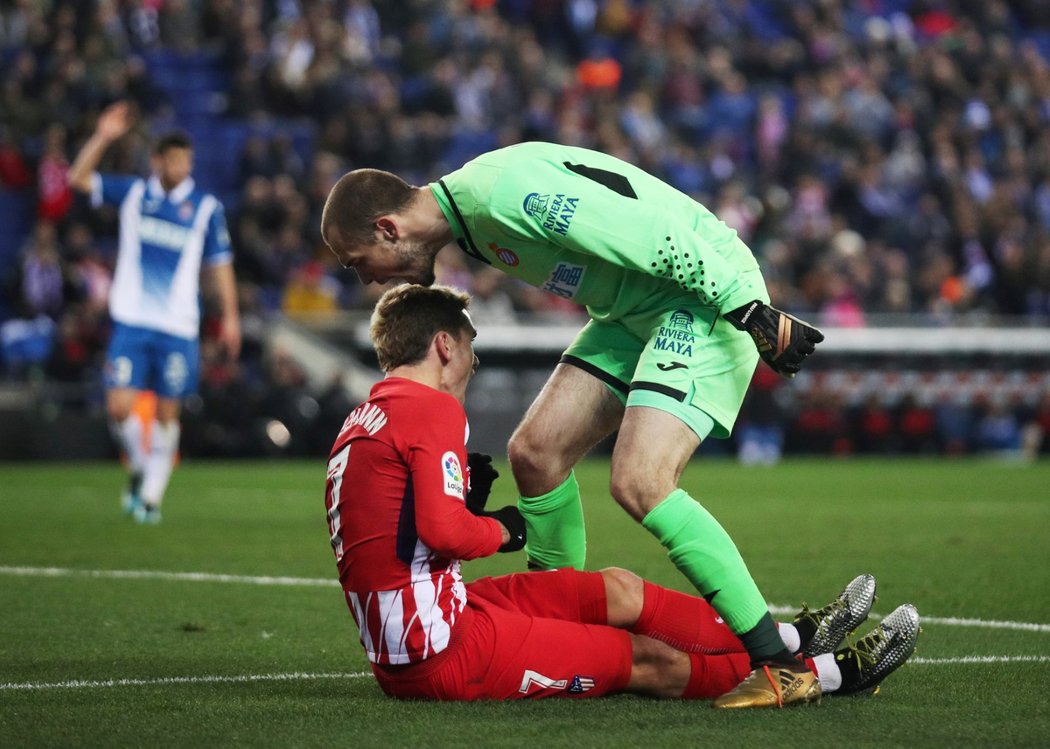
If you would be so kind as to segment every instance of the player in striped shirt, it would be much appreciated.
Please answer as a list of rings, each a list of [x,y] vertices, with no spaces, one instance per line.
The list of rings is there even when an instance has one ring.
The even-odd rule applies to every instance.
[[[128,461],[129,486],[124,498],[124,508],[141,522],[157,523],[179,445],[181,400],[196,392],[199,366],[200,282],[202,273],[213,283],[222,309],[220,340],[229,356],[236,358],[240,348],[240,328],[231,246],[223,207],[216,197],[198,188],[192,177],[193,153],[191,141],[183,133],[171,133],[158,140],[151,157],[152,175],[147,178],[101,174],[95,171],[109,145],[124,135],[132,124],[127,103],[119,102],[102,111],[92,136],[87,140],[69,170],[69,185],[90,196],[93,206],[108,204],[118,207],[120,227],[117,262],[109,302],[113,331],[107,353],[105,377],[107,411],[117,440]],[[151,424],[143,424],[133,407],[139,394],[150,389],[157,394],[156,416]],[[149,449],[145,451],[143,435],[147,428]]]
[[[706,601],[653,585],[626,570],[529,572],[464,583],[460,562],[524,547],[526,523],[514,505],[486,512],[487,491],[498,474],[479,456],[466,454],[467,422],[463,404],[467,385],[477,366],[467,295],[446,288],[403,285],[384,293],[373,312],[371,335],[385,379],[375,385],[368,400],[349,413],[333,447],[328,465],[325,500],[330,537],[346,602],[360,630],[360,638],[381,688],[394,697],[454,700],[597,696],[623,691],[673,698],[714,698],[741,686],[748,699],[722,697],[724,707],[778,706],[795,701],[812,701],[829,692],[853,693],[871,690],[912,653],[919,623],[913,607],[902,606],[855,646],[833,652],[845,635],[866,618],[875,594],[875,578],[862,574],[832,604],[813,612],[805,610],[777,631],[785,648],[802,655],[798,673],[758,672],[764,683],[749,685],[750,659],[743,645]]]

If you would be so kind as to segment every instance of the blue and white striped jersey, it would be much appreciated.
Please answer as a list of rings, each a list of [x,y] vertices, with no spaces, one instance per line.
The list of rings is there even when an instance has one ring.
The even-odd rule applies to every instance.
[[[198,338],[200,310],[199,299],[201,266],[231,263],[232,251],[223,207],[216,197],[196,188],[193,178],[188,178],[166,194],[156,176],[146,178],[93,174],[92,205],[110,204],[119,206],[119,251],[110,297],[110,314],[114,321],[128,325],[155,330],[186,339]]]

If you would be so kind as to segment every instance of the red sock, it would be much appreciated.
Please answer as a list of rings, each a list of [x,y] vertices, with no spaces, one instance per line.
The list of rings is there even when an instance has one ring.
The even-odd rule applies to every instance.
[[[718,697],[736,687],[751,672],[750,657],[745,653],[736,653],[721,655],[707,655],[696,653],[689,653],[691,671],[688,683],[681,696],[685,699],[708,699]]]
[[[644,581],[643,586],[643,608],[638,620],[630,631],[664,642],[678,650],[690,653],[741,653],[746,652],[742,644],[718,615],[714,608],[701,598],[687,595]]]

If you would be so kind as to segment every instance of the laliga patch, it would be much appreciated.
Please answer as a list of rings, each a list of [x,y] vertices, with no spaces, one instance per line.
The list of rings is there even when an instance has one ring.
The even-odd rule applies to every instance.
[[[465,494],[463,471],[459,460],[456,454],[451,451],[447,451],[442,457],[442,465],[444,484],[444,491],[446,495],[452,496],[462,500]]]

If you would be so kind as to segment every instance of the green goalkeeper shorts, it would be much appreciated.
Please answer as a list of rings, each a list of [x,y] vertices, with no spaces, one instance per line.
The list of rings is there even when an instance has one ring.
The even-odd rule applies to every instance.
[[[701,305],[694,295],[683,294],[672,299],[658,311],[649,310],[615,320],[590,320],[564,354],[562,361],[579,367],[601,379],[627,406],[646,406],[672,414],[689,426],[702,440],[708,437],[727,438],[731,432],[759,358],[755,345],[748,334],[737,330],[722,318],[715,309]]]

